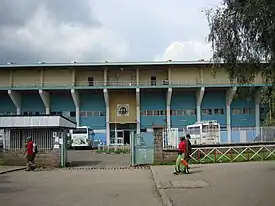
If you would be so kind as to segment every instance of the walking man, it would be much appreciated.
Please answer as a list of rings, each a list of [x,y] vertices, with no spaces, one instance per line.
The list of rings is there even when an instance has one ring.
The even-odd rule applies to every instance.
[[[26,171],[28,171],[32,170],[33,162],[32,164],[33,158],[33,144],[32,139],[31,137],[27,137],[26,152],[25,150],[26,160],[27,163],[26,164],[27,169],[26,167]]]
[[[180,137],[180,142],[178,148],[179,151],[178,152],[177,160],[176,161],[175,170],[174,174],[176,175],[182,172],[186,172],[186,167],[188,167],[188,165],[185,159],[184,160],[184,155],[186,151],[186,146],[185,137]],[[181,167],[182,163],[184,166],[184,167],[182,170]]]
[[[191,134],[187,134],[186,137],[186,151],[184,159],[185,159],[187,163],[186,172],[188,175],[189,173],[189,165],[190,157],[192,153],[192,145],[190,141],[191,136],[189,135]]]

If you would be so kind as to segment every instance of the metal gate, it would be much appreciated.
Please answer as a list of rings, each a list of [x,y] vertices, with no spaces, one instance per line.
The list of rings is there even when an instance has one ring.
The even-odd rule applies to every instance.
[[[135,134],[133,131],[130,136],[131,138],[131,158],[132,166],[138,165],[142,165],[153,164],[154,162],[154,145],[152,139],[153,141],[153,134],[152,132],[149,136],[141,133],[141,135]]]

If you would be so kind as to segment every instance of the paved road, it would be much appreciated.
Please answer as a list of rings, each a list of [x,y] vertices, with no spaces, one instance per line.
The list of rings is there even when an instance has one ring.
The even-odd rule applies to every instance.
[[[160,206],[161,204],[160,200],[155,190],[150,171],[146,170],[78,170],[64,171],[60,170],[58,171],[16,172],[4,175],[0,175],[0,195],[1,205],[16,206],[29,206],[31,197],[31,205],[56,206],[92,206],[120,206],[125,205],[138,206],[142,205],[147,206]]]
[[[215,205],[226,206],[238,205],[245,206],[274,206],[275,204],[274,190],[275,186],[275,161],[270,162],[251,162],[245,163],[223,164],[199,165],[193,165],[191,170],[194,174],[186,175],[178,175],[176,176],[172,174],[173,170],[173,166],[167,166],[153,167],[162,186],[165,190],[175,206],[211,206]]]
[[[131,157],[130,154],[96,154],[94,150],[68,150],[68,160],[71,161],[74,167],[111,167],[115,168],[120,167],[125,167],[130,166],[131,161]]]

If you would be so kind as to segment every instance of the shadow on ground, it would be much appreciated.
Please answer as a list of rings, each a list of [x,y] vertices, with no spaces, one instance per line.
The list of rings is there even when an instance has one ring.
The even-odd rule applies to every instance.
[[[89,166],[96,166],[101,164],[103,162],[101,161],[72,161],[70,166],[73,167]]]

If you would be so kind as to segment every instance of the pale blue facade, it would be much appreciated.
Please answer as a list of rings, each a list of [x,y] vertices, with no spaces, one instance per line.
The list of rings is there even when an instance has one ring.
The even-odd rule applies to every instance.
[[[0,113],[3,114],[16,114],[16,108],[9,96],[7,92],[8,91],[0,91]]]
[[[218,90],[210,89],[212,90],[207,90],[205,91],[201,106],[202,114],[201,113],[202,120],[216,120],[220,123],[221,127],[227,126],[226,125],[226,95],[225,97],[226,90]],[[211,110],[211,114],[206,114],[202,111],[210,109]],[[215,113],[216,110],[220,110],[223,111],[223,112],[219,114]]]
[[[167,77],[160,77],[168,79],[157,79],[156,84],[138,84],[138,80],[132,84],[121,82],[108,82],[108,71],[114,67],[127,70],[128,65],[133,71],[135,63],[102,63],[91,64],[74,64],[58,65],[53,64],[29,65],[29,67],[34,67],[46,69],[52,66],[72,69],[72,75],[77,73],[77,65],[84,67],[89,69],[94,66],[99,70],[105,70],[102,73],[104,81],[82,84],[76,84],[73,79],[71,83],[58,86],[50,85],[32,85],[23,88],[10,86],[0,86],[0,115],[6,115],[13,114],[32,115],[45,114],[62,115],[76,121],[79,126],[88,126],[95,130],[94,139],[99,140],[106,144],[106,139],[110,133],[109,122],[109,114],[115,111],[108,111],[108,91],[112,89],[120,89],[124,91],[131,90],[138,88],[135,95],[139,94],[139,105],[140,115],[135,122],[136,128],[142,130],[150,129],[154,126],[162,126],[170,128],[178,128],[181,133],[185,126],[195,123],[200,117],[200,120],[217,120],[220,124],[222,129],[221,136],[222,142],[228,142],[229,139],[227,130],[228,126],[245,128],[250,127],[255,127],[259,128],[258,116],[262,122],[267,111],[263,111],[260,115],[256,115],[256,102],[254,97],[248,98],[237,98],[233,99],[228,102],[228,91],[233,88],[244,85],[236,85],[223,83],[204,84],[203,81],[191,84],[186,84],[186,82],[173,84],[170,67],[174,65],[185,65],[185,62],[163,62],[157,64],[162,65],[161,70],[167,70]],[[241,138],[240,132],[232,129],[231,134],[231,142],[239,142]],[[20,65],[0,65],[0,68],[6,70],[21,69]],[[251,129],[246,132],[247,139],[253,140],[257,134],[256,130]],[[211,64],[206,62],[187,62],[186,65],[196,65],[202,68]],[[141,63],[135,68],[152,69],[151,65],[158,65],[155,63]],[[13,102],[10,92],[18,93],[20,97],[17,103]],[[253,85],[259,88],[266,85],[260,84]],[[201,101],[198,101],[198,96],[202,96]],[[45,91],[48,95],[42,93]],[[48,101],[48,107],[45,101]],[[23,65],[23,69],[27,67]]]
[[[152,128],[153,125],[162,125],[162,126],[166,125],[166,117],[165,113],[166,109],[166,91],[165,91],[157,89],[154,91],[146,91],[141,90],[140,99],[141,121],[140,119],[141,124],[141,128]],[[164,115],[159,114],[159,115],[154,114],[150,115],[149,113],[153,112],[154,111],[164,111]],[[143,112],[145,111],[146,113]]]
[[[178,111],[193,110],[196,112],[196,91],[190,91],[178,90],[180,91],[175,90],[172,95],[171,104],[171,127],[174,128],[182,128],[188,125],[193,124],[196,120],[196,113],[193,114],[192,115],[184,113],[182,115],[175,112],[173,111]]]
[[[30,92],[21,92],[21,97],[22,111],[21,109],[22,114],[34,113],[39,114],[45,114],[45,107],[38,92],[32,91],[28,91]]]
[[[80,125],[87,125],[96,130],[102,129],[106,129],[106,110],[103,92],[102,90],[95,91],[93,90],[82,90],[84,91],[80,91],[79,95],[80,105]],[[101,112],[97,115],[94,115],[95,111]]]

